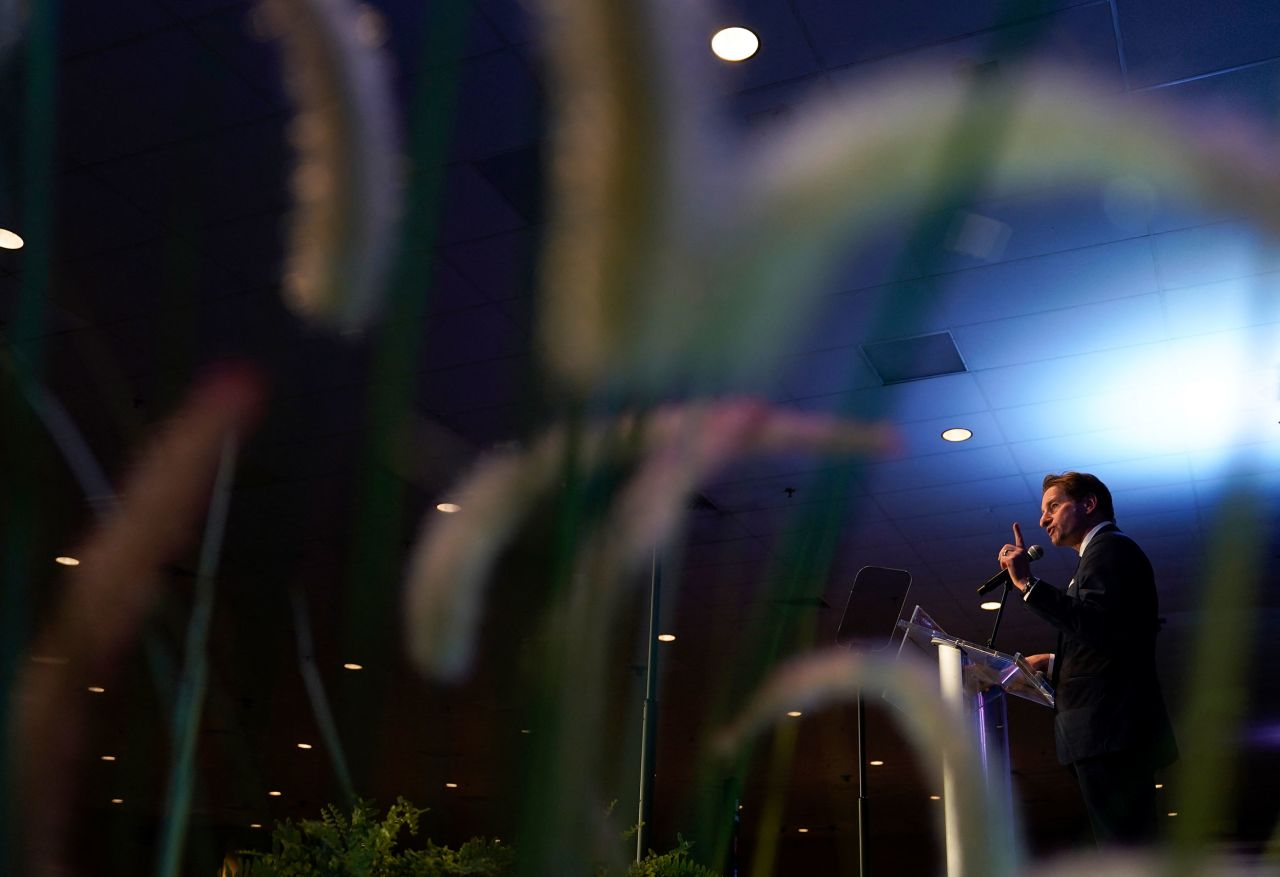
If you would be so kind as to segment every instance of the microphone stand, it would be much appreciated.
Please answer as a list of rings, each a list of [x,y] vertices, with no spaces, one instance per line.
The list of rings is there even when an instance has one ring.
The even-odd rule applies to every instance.
[[[1011,579],[1004,584],[999,608],[996,616],[991,634],[986,644],[987,648],[993,649],[995,641],[1009,594],[1014,587]]]

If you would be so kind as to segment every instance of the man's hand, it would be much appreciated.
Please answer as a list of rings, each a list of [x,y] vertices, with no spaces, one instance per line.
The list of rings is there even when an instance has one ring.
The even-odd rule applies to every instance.
[[[1047,654],[1037,654],[1029,656],[1024,656],[1024,659],[1031,668],[1033,670],[1047,675],[1053,655]]]
[[[1013,542],[1002,547],[998,559],[1000,567],[1008,570],[1014,585],[1021,591],[1025,591],[1027,584],[1031,579],[1029,568],[1030,560],[1027,555],[1019,523],[1012,523]]]

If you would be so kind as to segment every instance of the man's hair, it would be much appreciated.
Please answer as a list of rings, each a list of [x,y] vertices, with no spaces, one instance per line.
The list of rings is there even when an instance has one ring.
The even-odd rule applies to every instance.
[[[1092,494],[1097,500],[1097,510],[1105,520],[1115,522],[1115,516],[1112,498],[1109,490],[1103,482],[1092,474],[1069,471],[1059,474],[1049,474],[1044,477],[1042,485],[1042,493],[1048,491],[1051,487],[1058,486],[1074,501],[1081,501]]]

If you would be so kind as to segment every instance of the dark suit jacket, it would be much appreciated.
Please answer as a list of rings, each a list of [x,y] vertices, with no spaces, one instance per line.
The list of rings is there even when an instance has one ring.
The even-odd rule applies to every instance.
[[[1156,673],[1155,642],[1158,626],[1158,602],[1151,564],[1137,544],[1111,524],[1095,533],[1081,558],[1073,582],[1066,592],[1040,580],[1030,591],[1025,602],[1037,614],[1059,629],[1059,640],[1051,682],[1055,688],[1055,734],[1058,758],[1064,764],[1099,755],[1124,752],[1149,760],[1152,768],[1165,766],[1176,759],[1177,751]]]

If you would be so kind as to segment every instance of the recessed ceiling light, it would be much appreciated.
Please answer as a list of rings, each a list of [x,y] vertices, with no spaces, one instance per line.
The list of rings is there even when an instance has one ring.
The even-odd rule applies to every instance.
[[[869,766],[883,766],[885,762],[881,760],[873,760],[869,762]]]
[[[458,788],[458,784],[453,782],[445,782],[445,787],[450,789],[454,789]]]
[[[23,247],[24,243],[23,239],[17,234],[7,229],[0,228],[0,248],[15,250]]]
[[[80,560],[74,557],[65,555],[55,557],[55,563],[66,566],[77,566],[80,564]]]
[[[124,799],[120,798],[115,798],[111,799],[111,804],[120,804],[124,803]]]
[[[998,601],[986,601],[980,604],[980,609],[991,611],[998,610],[1002,604]]]
[[[436,509],[441,512],[448,514],[458,513],[461,509],[461,506],[455,503],[443,502],[436,505]]]
[[[313,748],[312,744],[307,743],[303,742],[296,743],[297,749],[308,750]]]
[[[100,757],[102,761],[112,762],[116,761],[116,757],[112,755],[104,755]]]
[[[248,828],[255,829],[259,829],[263,826],[259,823],[250,823]]]
[[[106,688],[99,686],[89,686],[87,689],[89,692],[98,694],[105,693]]]
[[[929,798],[930,800],[935,801],[941,800],[941,796],[937,795],[930,795]]]
[[[797,829],[798,833],[808,833],[810,829],[803,827]]]
[[[1175,817],[1179,815],[1177,811],[1171,811],[1167,813],[1167,816],[1171,817]]]
[[[349,662],[342,665],[344,669],[355,671],[361,670],[363,669],[363,665],[353,662]]]
[[[759,47],[759,39],[755,33],[743,27],[728,27],[717,32],[711,39],[711,47],[714,54],[723,60],[734,62],[746,60],[755,54]]]
[[[673,642],[676,640],[676,636],[673,634],[665,633],[657,635],[657,639],[662,642]]]
[[[268,792],[269,796],[275,797],[279,797],[284,794],[280,791],[276,790],[272,790]]]
[[[1156,783],[1154,787],[1154,788],[1158,790],[1163,789],[1164,785],[1163,783]]]
[[[802,712],[798,710],[791,710],[793,711],[788,711],[786,715],[790,717],[798,717],[802,716]]]
[[[523,735],[530,735],[531,733],[531,729],[521,729],[520,732]]]
[[[941,433],[941,438],[946,441],[955,443],[969,440],[973,435],[972,431],[963,427],[953,427],[945,430]]]

